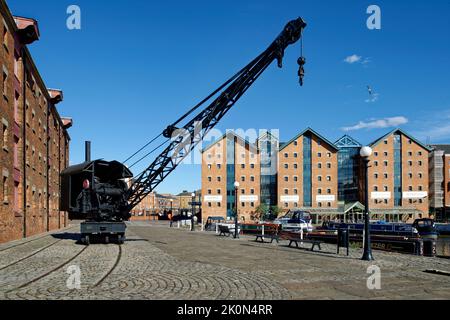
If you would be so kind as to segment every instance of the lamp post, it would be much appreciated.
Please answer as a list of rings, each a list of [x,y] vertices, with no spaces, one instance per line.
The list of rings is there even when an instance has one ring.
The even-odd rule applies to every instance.
[[[234,184],[235,190],[235,215],[234,217],[235,221],[235,226],[234,239],[237,239],[238,237],[238,190],[240,186],[239,182],[236,181]]]
[[[191,203],[192,207],[191,224],[191,231],[194,231],[194,225],[195,219],[194,221],[195,213],[195,209],[194,205],[195,199],[196,194],[194,193],[191,194],[192,198],[192,202]]]
[[[365,177],[365,214],[364,219],[365,217],[364,240],[364,252],[362,260],[366,261],[370,261],[374,260],[372,255],[370,233],[370,219],[369,196],[369,164],[370,160],[369,159],[373,152],[372,148],[368,146],[361,148],[360,155],[362,158],[364,163]]]

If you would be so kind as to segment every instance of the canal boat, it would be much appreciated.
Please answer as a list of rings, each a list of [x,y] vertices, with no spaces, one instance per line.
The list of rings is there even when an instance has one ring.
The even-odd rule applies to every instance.
[[[370,231],[372,235],[404,236],[413,237],[418,237],[419,233],[417,229],[411,225],[407,224],[399,223],[395,223],[378,222],[370,224]],[[320,230],[330,230],[349,229],[350,233],[357,234],[362,234],[365,227],[364,223],[344,223],[328,222],[324,222],[322,226],[317,229]]]
[[[302,231],[306,233],[307,232],[312,232],[313,230],[312,219],[309,212],[298,210],[290,210],[287,214],[275,220],[274,223],[281,226],[281,229],[284,231],[298,232]]]
[[[438,233],[434,221],[430,219],[417,219],[413,224],[399,223],[388,223],[383,221],[379,221],[370,224],[370,231],[372,235],[391,236],[417,237],[419,236],[424,239],[437,239]],[[350,229],[350,232],[354,234],[362,234],[365,228],[364,223],[347,223],[325,222],[319,230],[329,230]]]
[[[419,219],[415,220],[412,226],[417,230],[422,238],[427,239],[437,240],[439,234],[434,220],[430,219]]]
[[[450,236],[450,224],[436,224],[436,229],[440,236]]]

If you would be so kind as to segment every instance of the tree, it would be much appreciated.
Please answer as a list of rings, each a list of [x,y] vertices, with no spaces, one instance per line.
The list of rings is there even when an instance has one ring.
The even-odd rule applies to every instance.
[[[259,219],[264,218],[267,213],[269,209],[267,205],[265,204],[260,204],[256,209],[257,216],[255,216]]]
[[[271,213],[274,217],[276,220],[278,217],[283,211],[280,207],[276,206],[272,206],[271,209]]]

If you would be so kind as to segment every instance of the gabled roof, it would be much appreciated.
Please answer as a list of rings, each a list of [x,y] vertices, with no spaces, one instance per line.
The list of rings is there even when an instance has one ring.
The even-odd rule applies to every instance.
[[[316,136],[329,145],[337,151],[339,150],[337,146],[333,143],[315,131],[311,128],[307,128],[292,139],[288,142],[282,147],[280,145],[280,152],[296,140],[300,137],[307,133],[310,133]]]
[[[222,140],[227,137],[231,137],[231,136],[235,137],[246,145],[248,145],[256,150],[258,150],[257,146],[249,141],[244,139],[232,131],[228,131],[218,139],[212,143],[208,146],[201,150],[200,152],[203,153],[207,151]]]
[[[373,147],[377,146],[378,144],[386,139],[390,136],[396,133],[399,133],[407,137],[419,145],[423,148],[430,152],[432,151],[432,149],[421,142],[417,139],[412,136],[408,133],[399,128],[393,130],[387,134],[371,143],[370,146]]]
[[[438,145],[431,145],[430,147],[434,150],[439,150],[444,151],[445,154],[450,155],[450,145],[448,144],[442,144]]]
[[[346,203],[344,208],[344,212],[347,213],[354,209],[358,209],[362,211],[366,210],[365,209],[365,207],[362,203],[358,202],[352,202],[350,203]]]
[[[266,132],[258,137],[256,141],[258,142],[258,141],[263,139],[264,138],[268,136],[278,141],[279,141],[279,138],[274,135],[269,131],[266,131]]]
[[[339,148],[361,148],[362,146],[358,141],[348,135],[345,135],[334,143]]]

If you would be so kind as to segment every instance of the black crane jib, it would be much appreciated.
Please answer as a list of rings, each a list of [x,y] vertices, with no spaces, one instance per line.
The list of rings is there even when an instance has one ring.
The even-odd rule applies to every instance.
[[[168,147],[159,155],[149,167],[134,180],[126,196],[128,203],[123,210],[129,212],[135,207],[163,181],[189,154],[204,138],[207,134],[223,117],[234,105],[274,60],[277,60],[279,68],[283,67],[283,60],[285,48],[301,39],[306,23],[301,17],[288,23],[273,43],[260,55],[197,105],[179,119],[164,130],[163,135],[172,140]],[[221,94],[209,105],[186,123],[180,126],[190,115],[219,93]],[[298,58],[299,69],[298,73],[301,86],[303,84],[305,57]]]

